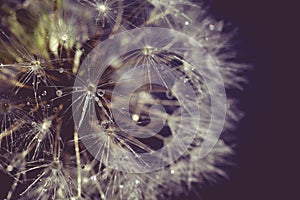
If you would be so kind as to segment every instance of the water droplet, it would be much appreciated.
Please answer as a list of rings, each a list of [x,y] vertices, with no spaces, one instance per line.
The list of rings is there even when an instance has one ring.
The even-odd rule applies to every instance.
[[[185,83],[186,83],[190,80],[188,78],[184,78],[183,81]]]
[[[53,113],[54,111],[56,113],[58,110],[57,106],[56,108],[55,106],[53,109]]]
[[[216,27],[212,24],[210,24],[208,28],[209,28],[210,31],[213,31],[215,28]]]
[[[8,165],[7,167],[7,171],[10,172],[13,170],[13,166],[12,165]]]
[[[101,122],[101,126],[105,129],[106,129],[110,126],[109,125],[110,122],[106,120],[105,120]]]
[[[56,93],[57,96],[60,97],[62,96],[62,90],[57,90]]]
[[[169,99],[173,99],[174,98],[173,94],[171,90],[167,90],[166,93],[166,97]]]
[[[93,181],[96,181],[97,180],[96,175],[93,175],[93,177],[92,175],[90,179]]]
[[[139,115],[135,114],[132,115],[132,120],[136,122],[140,121],[139,120]]]
[[[102,89],[98,89],[97,91],[97,95],[98,95],[102,97],[104,96],[105,92],[106,91]]]
[[[44,112],[45,110],[45,106],[43,105],[41,105],[41,108]]]
[[[59,68],[59,73],[63,73],[64,71],[64,69],[63,68]]]
[[[68,40],[68,35],[67,34],[63,34],[61,37],[62,41],[64,41]]]
[[[47,95],[47,91],[45,91],[47,90],[43,91],[42,96],[46,96]]]

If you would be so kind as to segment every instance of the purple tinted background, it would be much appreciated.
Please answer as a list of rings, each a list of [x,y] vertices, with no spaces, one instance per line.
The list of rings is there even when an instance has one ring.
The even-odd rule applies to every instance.
[[[291,103],[286,94],[289,88],[283,85],[292,77],[283,77],[290,69],[288,50],[292,50],[288,42],[293,30],[288,28],[292,23],[288,13],[293,13],[292,10],[285,10],[287,3],[281,1],[261,0],[214,0],[211,9],[214,16],[220,19],[224,19],[233,23],[233,25],[239,28],[239,37],[236,45],[241,54],[241,59],[252,64],[256,68],[248,73],[249,84],[245,88],[244,93],[235,95],[240,99],[240,109],[245,111],[246,115],[237,128],[236,133],[239,137],[238,142],[239,143],[238,152],[236,160],[238,165],[231,172],[231,179],[215,186],[209,186],[201,192],[204,200],[274,200],[280,199],[285,200],[300,199],[293,195],[294,189],[298,186],[291,181],[291,177],[288,172],[291,172],[295,176],[294,172],[289,166],[294,159],[289,152],[285,152],[289,145],[283,143],[285,139],[292,141],[289,137],[294,130],[289,130],[291,126],[284,123],[284,119],[288,120],[292,118],[291,114],[285,107]],[[196,195],[192,194],[185,199],[199,199]]]

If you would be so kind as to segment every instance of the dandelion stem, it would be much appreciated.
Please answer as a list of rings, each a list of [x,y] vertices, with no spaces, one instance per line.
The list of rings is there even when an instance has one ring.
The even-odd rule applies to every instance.
[[[79,144],[78,133],[76,130],[74,133],[75,152],[76,156],[77,172],[77,193],[79,198],[81,198],[81,166],[80,157]]]

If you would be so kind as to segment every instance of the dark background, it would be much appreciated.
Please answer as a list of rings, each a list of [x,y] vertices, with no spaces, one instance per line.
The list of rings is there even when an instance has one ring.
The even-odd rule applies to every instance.
[[[292,156],[292,152],[297,153],[297,144],[293,144],[292,134],[298,133],[292,128],[293,120],[300,116],[293,116],[291,111],[296,108],[291,109],[293,99],[288,97],[289,92],[298,93],[299,89],[294,90],[285,83],[295,82],[291,84],[297,87],[294,76],[300,73],[290,73],[292,68],[297,68],[297,63],[291,60],[298,57],[294,53],[300,51],[292,48],[300,34],[295,37],[293,33],[299,29],[299,17],[293,16],[297,12],[287,8],[291,3],[287,1],[255,0],[213,0],[210,12],[216,17],[230,22],[239,29],[238,34],[239,50],[249,54],[245,58],[255,68],[247,74],[249,82],[240,96],[240,107],[246,114],[236,131],[239,143],[237,158],[237,165],[231,174],[231,179],[205,189],[202,194],[203,200],[273,200],[277,199],[288,200],[300,199],[295,195],[296,189],[300,185],[297,181],[299,167],[294,167],[299,156]],[[195,195],[191,195],[188,199],[196,199]]]

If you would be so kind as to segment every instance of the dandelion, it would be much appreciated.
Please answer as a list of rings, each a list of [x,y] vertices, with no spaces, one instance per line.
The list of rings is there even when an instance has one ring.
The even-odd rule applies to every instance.
[[[0,97],[0,170],[12,180],[11,188],[5,192],[4,198],[11,199],[173,199],[192,191],[194,182],[200,188],[207,183],[217,183],[219,179],[227,178],[227,173],[223,166],[231,165],[230,158],[235,154],[230,144],[221,136],[221,132],[230,133],[234,128],[236,123],[242,116],[237,110],[236,101],[230,94],[229,89],[235,88],[242,89],[246,81],[243,74],[247,66],[233,61],[238,56],[227,46],[234,34],[225,32],[226,23],[214,20],[208,16],[202,4],[193,1],[173,0],[167,2],[155,0],[140,0],[136,1],[118,0],[74,0],[40,1],[28,0],[13,6],[4,2],[0,9],[1,18],[0,63],[0,80],[1,84]]]

